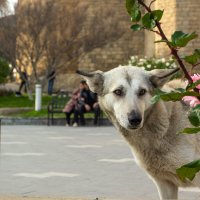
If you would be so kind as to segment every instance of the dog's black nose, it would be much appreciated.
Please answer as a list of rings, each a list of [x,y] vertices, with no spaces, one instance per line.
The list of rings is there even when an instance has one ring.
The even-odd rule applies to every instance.
[[[142,119],[140,114],[135,111],[133,111],[129,113],[128,116],[128,120],[131,126],[136,127],[141,123]]]

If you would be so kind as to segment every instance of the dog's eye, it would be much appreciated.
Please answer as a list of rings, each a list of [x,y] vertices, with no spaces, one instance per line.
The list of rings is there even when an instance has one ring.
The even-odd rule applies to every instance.
[[[138,94],[139,96],[143,96],[146,92],[146,90],[145,89],[141,89]]]
[[[114,94],[118,96],[122,96],[123,95],[123,91],[121,89],[117,89],[113,91]]]

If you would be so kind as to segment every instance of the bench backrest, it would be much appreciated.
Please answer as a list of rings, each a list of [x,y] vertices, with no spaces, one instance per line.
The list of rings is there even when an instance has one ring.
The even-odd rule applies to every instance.
[[[62,92],[57,95],[55,96],[52,96],[51,105],[52,110],[59,109],[63,109],[67,101],[69,100],[68,95],[69,94],[65,93]]]

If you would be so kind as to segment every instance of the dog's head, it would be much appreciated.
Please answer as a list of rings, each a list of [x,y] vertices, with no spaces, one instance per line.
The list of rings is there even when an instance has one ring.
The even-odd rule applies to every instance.
[[[89,86],[92,91],[98,94],[101,106],[108,113],[112,115],[112,118],[116,119],[121,126],[126,129],[137,129],[143,127],[145,112],[152,106],[151,101],[152,96],[155,89],[163,86],[178,69],[172,70],[154,70],[149,72],[137,67],[121,66],[111,70],[107,72],[97,71],[89,73],[78,71],[76,72],[82,75],[86,80]]]

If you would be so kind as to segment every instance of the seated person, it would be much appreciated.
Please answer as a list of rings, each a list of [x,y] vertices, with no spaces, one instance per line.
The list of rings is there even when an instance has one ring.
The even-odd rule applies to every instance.
[[[63,111],[66,115],[66,123],[67,121],[66,126],[72,125],[71,124],[71,120],[70,118],[72,113],[74,113],[75,107],[77,105],[80,94],[80,91],[86,86],[83,86],[87,83],[83,80],[81,82],[80,80],[79,88],[74,90],[72,94],[71,98],[67,103],[64,108]]]
[[[90,91],[88,86],[86,82],[85,81],[84,87],[81,89],[77,104],[76,104],[74,112],[74,117],[75,125],[82,124],[80,125],[85,125],[84,113],[89,111],[94,110],[95,116],[94,120],[94,124],[97,124],[98,118],[100,113],[100,109],[97,100],[97,95]],[[80,124],[79,121],[79,116],[80,118]]]

